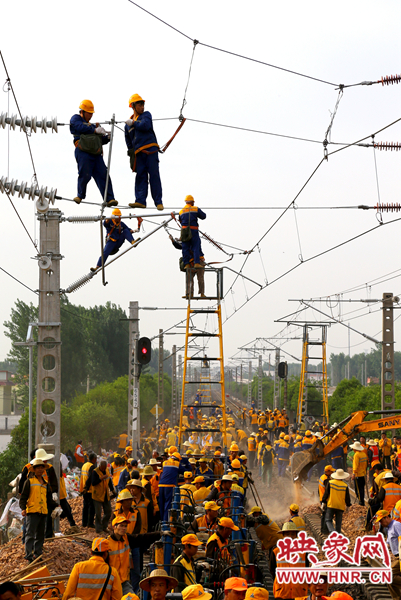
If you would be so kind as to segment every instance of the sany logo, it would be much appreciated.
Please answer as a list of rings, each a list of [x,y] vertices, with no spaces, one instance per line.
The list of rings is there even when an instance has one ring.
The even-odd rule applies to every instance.
[[[328,573],[328,583],[365,583],[361,573],[369,573],[369,580],[373,583],[392,583],[391,561],[389,551],[382,533],[357,538],[352,556],[348,553],[349,539],[341,533],[332,532],[321,547],[327,560],[319,561],[316,555],[319,549],[314,538],[309,537],[305,531],[301,531],[295,539],[287,537],[277,542],[278,547],[276,576],[279,583],[318,583],[321,569]],[[380,568],[361,567],[361,558],[369,558],[378,560],[384,565]],[[310,568],[301,568],[297,567],[302,554],[308,554],[308,559],[311,564]],[[341,561],[348,563],[351,568],[336,568]]]

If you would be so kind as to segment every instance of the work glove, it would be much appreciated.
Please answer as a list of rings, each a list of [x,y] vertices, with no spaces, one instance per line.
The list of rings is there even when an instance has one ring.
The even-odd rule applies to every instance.
[[[100,126],[95,129],[95,133],[101,135],[106,135],[107,133],[105,129],[102,127]]]
[[[321,504],[321,508],[323,511],[326,510],[327,506],[327,504],[322,502]]]
[[[52,511],[51,516],[54,519],[58,517],[62,514],[63,511],[62,511],[61,507],[58,506]]]
[[[56,493],[52,493],[52,499],[54,502],[58,502],[59,498],[58,499],[58,494]]]
[[[127,126],[128,125],[130,127],[132,126],[134,122],[133,120],[129,118],[129,120],[128,118],[125,122]]]

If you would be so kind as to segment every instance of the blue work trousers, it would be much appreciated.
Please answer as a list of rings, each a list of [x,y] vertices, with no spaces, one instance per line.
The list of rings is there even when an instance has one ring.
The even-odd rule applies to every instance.
[[[146,154],[143,152],[139,152],[136,156],[136,168],[135,191],[135,201],[146,206],[146,201],[148,193],[148,184],[150,184],[151,193],[155,206],[162,204],[162,188],[159,170],[159,162],[158,153]]]
[[[184,265],[190,264],[190,259],[193,258],[195,264],[200,264],[200,257],[201,247],[200,242],[199,233],[197,229],[191,229],[192,239],[188,242],[182,242],[182,253]]]
[[[133,240],[133,236],[129,230],[125,229],[119,237],[117,241],[110,240],[106,242],[103,253],[104,257],[104,264],[107,259],[111,254],[115,254],[120,248],[124,244],[125,239],[131,243]],[[102,263],[102,259],[100,255],[97,265],[97,267],[100,267]]]
[[[174,487],[159,487],[159,498],[160,520],[168,522],[168,513],[171,507],[173,498],[174,491]]]
[[[77,148],[75,150],[75,156],[78,166],[78,189],[77,194],[79,198],[84,199],[86,198],[86,191],[87,185],[92,178],[94,179],[103,199],[105,190],[106,183],[107,169],[102,155],[92,155]],[[111,180],[109,177],[107,197],[107,201],[114,200],[114,194]]]
[[[281,477],[285,477],[285,471],[288,464],[288,461],[278,459],[278,476]]]
[[[133,564],[133,568],[130,569],[130,579],[133,590],[136,595],[139,591],[139,584],[141,577],[141,556],[139,548],[132,548],[131,553]]]

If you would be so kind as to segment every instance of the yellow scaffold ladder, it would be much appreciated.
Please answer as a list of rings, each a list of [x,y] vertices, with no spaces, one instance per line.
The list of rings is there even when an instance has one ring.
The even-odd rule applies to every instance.
[[[222,319],[221,309],[223,269],[204,268],[205,273],[212,272],[216,273],[217,285],[216,296],[200,297],[189,297],[187,311],[181,403],[179,427],[179,446],[181,446],[184,431],[199,433],[222,433],[222,445],[225,449],[227,445],[226,428],[226,413],[224,367]],[[218,356],[200,356],[198,348],[192,350],[190,341],[197,337],[202,340],[214,338],[218,339]],[[207,408],[209,413],[220,408],[222,416],[222,427],[207,428],[198,423],[198,417],[197,413],[199,409],[203,412]],[[198,328],[192,333],[193,322],[198,316],[217,315],[217,326],[214,332],[204,331]],[[201,361],[201,373],[199,381],[190,380],[189,374],[191,361]],[[191,302],[195,300],[217,300],[216,307],[204,309],[192,308]],[[199,400],[195,401],[193,392],[186,393],[194,384],[198,388]],[[211,373],[216,370],[210,367],[213,362],[218,364],[219,375],[212,380]],[[212,386],[219,386],[220,390],[215,401],[212,400]],[[189,415],[192,411],[194,419],[190,419]]]
[[[312,327],[316,329],[316,324],[305,324],[303,330],[303,344],[302,363],[297,412],[297,424],[300,425],[302,419],[308,416],[308,405],[316,403],[320,404],[320,400],[314,400],[308,399],[308,389],[314,387],[322,390],[322,413],[321,415],[323,424],[328,424],[329,420],[328,403],[328,389],[327,370],[326,353],[327,331],[327,325],[318,325],[321,330],[321,335],[319,339],[315,340],[310,339],[309,331]],[[318,371],[309,370],[311,360],[317,360],[321,361],[322,369]],[[317,347],[321,347],[321,356],[309,356],[309,350],[310,346]],[[310,384],[312,376],[316,377],[317,384]]]

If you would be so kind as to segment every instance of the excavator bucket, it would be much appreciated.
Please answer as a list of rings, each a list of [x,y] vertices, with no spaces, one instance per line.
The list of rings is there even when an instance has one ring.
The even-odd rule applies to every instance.
[[[323,458],[323,451],[324,447],[321,440],[317,440],[310,449],[295,453],[291,458],[291,466],[292,476],[294,481],[298,480],[302,481],[306,479],[309,471],[313,466]]]

